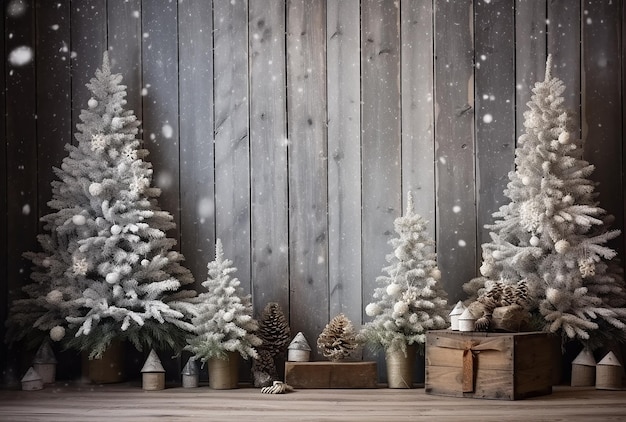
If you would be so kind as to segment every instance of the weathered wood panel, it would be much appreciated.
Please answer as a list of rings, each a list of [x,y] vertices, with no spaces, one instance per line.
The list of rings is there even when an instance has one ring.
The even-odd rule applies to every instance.
[[[462,285],[476,275],[476,257],[477,251],[474,164],[474,102],[473,45],[472,41],[473,25],[472,1],[435,2],[435,96],[437,110],[435,131],[437,146],[437,238],[439,266],[442,272],[442,281],[452,304],[463,297]]]
[[[289,121],[289,183],[290,231],[289,248],[290,270],[290,304],[291,328],[294,333],[302,331],[306,338],[313,344],[329,320],[328,250],[327,192],[327,157],[326,106],[325,102],[326,80],[325,41],[326,2],[322,0],[294,0],[287,4],[287,98]],[[317,350],[313,346],[312,359],[318,358]]]
[[[181,238],[181,251],[185,257],[187,266],[194,275],[197,289],[201,289],[201,284],[207,277],[207,264],[214,259],[215,231],[214,167],[213,98],[213,14],[211,4],[201,0],[189,0],[179,4],[178,16],[179,48],[179,119],[180,141],[181,220],[180,224]]]
[[[434,52],[433,2],[401,2],[401,36],[402,48],[401,52],[402,134],[402,186],[404,200],[408,191],[412,191],[415,205],[415,212],[428,220],[428,233],[435,240],[435,186],[434,97]]]
[[[621,74],[620,41],[619,36],[621,28],[620,7],[619,3],[600,0],[590,0],[583,3],[582,31],[582,52],[584,72],[582,76],[583,116],[582,124],[583,158],[596,166],[591,179],[600,184],[596,189],[600,206],[616,217],[614,228],[623,230],[624,224],[621,209],[624,205],[623,186],[620,176],[623,169],[621,160],[622,152],[622,121]]]
[[[497,0],[489,2],[477,2],[475,9],[475,33],[474,37],[475,51],[475,83],[476,169],[477,259],[480,265],[482,258],[481,244],[491,240],[485,225],[494,223],[492,214],[510,200],[503,193],[509,180],[508,173],[514,169],[515,139],[515,66],[514,0]]]
[[[143,99],[143,138],[146,149],[151,153],[147,159],[154,166],[153,184],[162,190],[158,205],[173,216],[177,229],[168,232],[168,237],[179,238],[180,209],[179,192],[180,188],[179,177],[179,164],[178,81],[177,10],[176,4],[165,0],[153,0],[142,3],[142,57],[143,81],[146,93]]]
[[[72,133],[76,133],[76,124],[80,122],[79,116],[82,109],[87,108],[87,103],[91,95],[85,85],[94,77],[96,69],[101,66],[103,53],[107,47],[107,23],[106,0],[86,0],[79,2],[71,2],[70,21],[71,34],[70,39],[70,54],[72,98],[72,122],[71,127]],[[72,143],[76,143],[76,139],[72,139]]]
[[[8,145],[5,119],[0,118],[0,138],[6,147],[0,148],[0,182],[0,240],[0,276],[4,281],[0,282],[0,320],[6,321],[8,312],[9,294],[9,290],[11,285],[17,286],[16,282],[10,282],[8,275],[9,244],[8,239],[8,186],[6,182],[8,179],[8,172],[7,149]],[[14,368],[14,362],[9,363],[9,354],[6,346],[2,346],[0,350],[0,370],[3,374],[0,380],[4,385],[17,381],[17,376],[11,372]],[[3,59],[0,63],[0,116],[5,116],[6,110],[6,76],[7,61]],[[5,34],[6,8],[2,7],[0,10],[0,34]],[[0,338],[4,339],[6,334],[6,328],[5,324],[0,324]],[[6,58],[5,43],[1,41],[0,46],[0,56]]]
[[[250,181],[249,158],[248,41],[247,31],[248,25],[247,1],[214,0],[214,64],[215,156],[216,226],[216,236],[222,240],[225,256],[234,261],[238,270],[237,275],[246,291],[250,292]]]
[[[285,4],[281,2],[266,2],[262,0],[251,0],[249,4],[250,82],[250,143],[252,259],[252,289],[255,310],[260,313],[268,302],[277,302],[289,318],[289,222],[288,193],[286,87]]]
[[[359,43],[359,0],[336,0],[328,2],[327,21],[327,55],[328,148],[329,159],[328,164],[328,258],[330,318],[342,312],[358,327],[361,323],[362,317],[361,294],[362,290],[361,269],[361,163],[360,80],[354,77],[355,72],[360,66]]]

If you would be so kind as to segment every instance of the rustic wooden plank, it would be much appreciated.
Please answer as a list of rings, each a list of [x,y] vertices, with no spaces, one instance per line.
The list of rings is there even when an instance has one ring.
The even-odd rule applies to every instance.
[[[38,218],[51,212],[47,204],[52,197],[51,182],[58,179],[53,172],[53,167],[60,167],[62,160],[67,154],[64,148],[65,144],[72,142],[71,113],[70,52],[70,4],[68,0],[54,2],[41,2],[37,4],[36,24],[38,37],[36,62],[38,69],[45,69],[45,72],[37,72],[37,148],[38,164],[37,168],[38,186],[38,207],[37,214]]]
[[[142,3],[142,57],[143,81],[147,92],[143,99],[143,138],[146,149],[150,152],[148,159],[154,167],[153,184],[163,190],[158,200],[159,206],[173,216],[177,228],[167,233],[169,237],[179,239],[180,203],[178,193],[180,188],[179,169],[178,83],[177,12],[176,5],[166,0],[155,0]]]
[[[516,71],[516,139],[525,132],[523,112],[527,110],[527,104],[530,100],[532,94],[531,90],[536,82],[544,79],[546,52],[546,0],[516,0],[515,7],[515,31]]]
[[[189,0],[179,4],[179,106],[180,110],[179,119],[180,140],[181,220],[180,224],[181,240],[181,251],[186,259],[186,265],[195,276],[197,290],[207,276],[207,263],[214,259],[215,231],[213,118],[213,55],[212,51],[213,39],[212,33],[213,17],[211,4],[202,0]]]
[[[581,75],[581,32],[580,28],[581,10],[581,3],[564,0],[552,0],[548,2],[547,52],[552,55],[553,74],[563,81],[567,88],[563,94],[565,106],[574,114],[576,136],[580,137],[581,101],[580,93]]]
[[[70,42],[71,50],[70,54],[72,98],[72,119],[71,130],[76,133],[76,124],[80,122],[79,116],[82,109],[87,108],[87,102],[91,95],[90,91],[85,86],[94,75],[96,70],[101,66],[103,53],[107,47],[107,29],[106,0],[85,0],[80,2],[72,2],[70,16],[71,28]],[[72,138],[73,143],[77,142]]]
[[[214,88],[215,134],[215,176],[216,234],[223,242],[225,255],[233,261],[238,270],[237,275],[246,291],[250,292],[250,276],[251,272],[250,253],[250,173],[248,75],[248,35],[247,31],[248,13],[247,1],[216,0],[214,6]]]
[[[138,120],[142,120],[142,82],[141,47],[142,43],[141,20],[141,0],[127,0],[123,1],[107,1],[108,42],[109,56],[113,72],[123,74],[123,84],[127,86],[126,109],[134,112]]]
[[[6,80],[7,76],[6,71],[6,59],[0,62],[0,116],[5,116],[0,119],[0,136],[2,136],[6,146],[0,149],[0,179],[4,182],[0,184],[0,239],[4,239],[0,244],[0,276],[3,280],[0,284],[0,319],[6,322],[8,313],[9,301],[9,291],[10,285],[8,275],[8,253],[9,249],[7,240],[8,206],[7,196],[8,192],[8,186],[6,182],[8,179],[7,143],[6,120]],[[0,370],[3,374],[0,381],[4,385],[17,382],[17,376],[11,368],[14,363],[9,363],[9,355],[8,346],[4,340],[0,346]],[[0,34],[5,34],[6,7],[0,10]],[[0,330],[0,338],[5,339],[6,331],[6,325],[1,323]],[[5,44],[3,41],[0,45],[0,57],[6,57],[5,50]]]
[[[474,41],[475,81],[476,173],[478,246],[490,241],[489,232],[484,226],[493,223],[492,213],[499,209],[501,205],[508,202],[503,193],[508,181],[508,173],[514,169],[515,145],[515,49],[514,0],[497,0],[489,2],[475,2],[475,29]],[[481,262],[481,249],[477,253],[477,260]]]
[[[473,45],[472,40],[473,26],[472,2],[466,0],[453,2],[437,1],[435,11],[435,55],[436,106],[438,111],[435,130],[437,146],[437,249],[443,284],[449,295],[449,303],[454,303],[465,296],[461,286],[476,275],[476,223],[474,161],[474,144]]]
[[[624,226],[622,209],[624,205],[623,182],[617,175],[622,174],[622,140],[621,85],[620,32],[620,3],[592,0],[583,3],[582,42],[583,72],[582,89],[582,124],[583,158],[596,166],[591,178],[600,184],[596,189],[600,206],[616,217],[613,227],[622,230]],[[620,248],[619,242],[611,242],[612,246]]]
[[[25,251],[39,250],[36,239],[38,223],[36,112],[37,114],[36,83],[36,46],[35,1],[23,1],[8,9],[5,24],[6,34],[12,34],[5,39],[5,46],[8,59],[5,66],[6,88],[6,134],[6,198],[7,202],[6,213],[7,230],[5,239],[8,245],[5,288],[9,299],[21,297],[21,287],[29,281],[30,265],[22,256]],[[22,378],[19,372],[19,351],[11,350],[8,357],[8,369],[4,377],[10,385]]]
[[[289,171],[290,237],[289,241],[290,263],[290,304],[291,328],[294,333],[301,331],[313,345],[329,319],[328,252],[327,191],[326,71],[325,49],[326,31],[326,1],[294,0],[288,4],[287,15],[287,87],[289,154]],[[310,359],[315,360],[318,354],[314,346]]]
[[[376,362],[327,362],[319,361],[317,362],[285,362],[285,383],[295,388],[377,388],[377,371]]]
[[[249,1],[250,85],[250,141],[252,260],[252,288],[255,311],[260,312],[268,302],[278,302],[289,319],[289,223],[287,142],[286,91],[285,85],[286,75],[285,22],[286,11],[284,2],[267,2],[260,0]]]
[[[328,223],[329,241],[328,266],[330,293],[330,317],[343,313],[357,326],[362,322],[361,238],[361,156],[360,143],[361,139],[360,122],[360,82],[356,75],[360,68],[359,44],[360,40],[359,11],[359,0],[334,0],[328,2],[327,21],[327,53],[328,149],[330,157],[328,164]]]
[[[433,72],[434,60],[433,43],[434,45],[433,8],[432,2],[401,2],[402,23],[401,28],[402,48],[401,52],[402,132],[402,181],[403,193],[406,198],[406,191],[412,191],[415,205],[415,212],[428,220],[428,233],[434,240],[435,236],[435,170],[434,113],[434,76]]]

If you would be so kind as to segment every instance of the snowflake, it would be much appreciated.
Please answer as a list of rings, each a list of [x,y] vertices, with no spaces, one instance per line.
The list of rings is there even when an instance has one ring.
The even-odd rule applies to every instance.
[[[592,258],[583,258],[579,260],[579,270],[583,278],[591,277],[595,275],[595,264]]]
[[[73,260],[73,264],[72,268],[73,274],[77,276],[79,275],[83,276],[87,274],[88,268],[88,264],[86,259],[84,258],[78,258],[74,257]]]
[[[133,180],[130,184],[129,187],[132,193],[136,194],[140,194],[144,192],[144,191],[149,185],[149,181],[147,178],[143,177],[139,177],[135,174]]]
[[[122,152],[122,156],[125,160],[132,161],[136,160],[137,158],[137,151],[133,148],[131,146],[127,146],[123,148]]]
[[[94,134],[91,140],[91,147],[92,151],[95,151],[99,153],[104,151],[105,148],[107,143],[105,135],[101,134]]]

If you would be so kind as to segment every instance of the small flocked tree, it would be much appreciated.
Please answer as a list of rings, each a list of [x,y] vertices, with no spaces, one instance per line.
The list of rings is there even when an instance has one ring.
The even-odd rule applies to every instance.
[[[375,318],[364,325],[359,336],[361,340],[371,345],[381,346],[386,350],[391,352],[400,350],[406,353],[406,346],[416,344],[422,353],[427,330],[447,328],[448,311],[447,306],[447,294],[439,282],[441,275],[437,265],[434,249],[434,242],[426,233],[426,220],[414,212],[412,196],[409,191],[406,215],[397,218],[394,222],[395,230],[399,236],[389,241],[395,251],[386,257],[389,265],[382,269],[387,275],[380,276],[376,279],[380,286],[376,288],[373,295],[374,301],[365,307],[366,314]]]
[[[617,230],[609,230],[609,224],[612,219],[597,203],[594,183],[588,178],[595,168],[582,158],[581,141],[574,137],[571,115],[564,109],[562,93],[566,90],[563,82],[551,74],[551,57],[547,58],[545,81],[536,83],[525,115],[525,133],[519,137],[515,160],[516,169],[509,174],[510,181],[504,193],[511,201],[494,213],[495,222],[490,227],[492,241],[483,245],[483,260],[481,272],[485,278],[512,284],[523,280],[527,282],[535,311],[545,331],[562,334],[564,340],[577,339],[593,346],[603,342],[602,337],[623,338],[626,318],[624,285],[621,275],[609,261],[617,254],[605,244],[620,234]]]
[[[232,265],[232,261],[224,258],[222,242],[218,239],[216,245],[215,260],[208,263],[208,278],[202,284],[206,291],[199,294],[197,298],[192,323],[194,327],[194,333],[188,337],[185,349],[193,353],[195,358],[205,362],[211,358],[227,359],[227,352],[237,352],[245,359],[258,357],[255,347],[261,345],[261,339],[255,334],[258,329],[258,322],[252,317],[253,311],[250,295],[245,295],[238,279],[230,275],[237,270]]]
[[[24,254],[34,265],[31,277],[32,283],[24,287],[26,298],[15,300],[11,309],[9,323],[13,341],[34,334],[49,334],[55,340],[64,340],[68,346],[89,352],[91,357],[100,356],[113,338],[128,339],[139,349],[171,347],[176,349],[184,347],[186,332],[190,329],[187,298],[195,296],[195,291],[180,288],[194,282],[190,271],[181,265],[183,256],[172,249],[176,242],[165,233],[175,227],[172,215],[158,207],[157,200],[161,190],[151,186],[152,173],[151,164],[144,160],[148,153],[137,138],[139,124],[133,112],[125,109],[126,87],[121,84],[122,75],[111,73],[108,54],[104,53],[102,66],[87,85],[92,94],[87,108],[81,112],[76,137],[77,145],[66,145],[69,155],[64,158],[60,169],[54,168],[58,180],[52,182],[52,199],[48,205],[55,211],[42,217],[45,232],[38,237],[42,251]]]

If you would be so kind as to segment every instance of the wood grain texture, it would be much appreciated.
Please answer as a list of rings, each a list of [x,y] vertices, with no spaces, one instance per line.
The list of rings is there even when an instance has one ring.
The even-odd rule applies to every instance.
[[[0,242],[0,277],[6,281],[0,282],[0,320],[6,321],[8,313],[9,295],[9,287],[11,283],[8,280],[8,248],[9,244],[7,234],[8,230],[8,184],[4,182],[0,184],[0,239],[6,239],[8,240]],[[5,375],[1,378],[1,382],[6,385],[11,383],[17,381],[17,376],[13,372],[14,368],[11,368],[16,362],[9,363],[9,350],[4,340],[0,346],[0,370]],[[0,61],[0,116],[4,116],[6,112],[6,60]],[[0,148],[0,179],[5,182],[8,177],[7,147]],[[6,8],[0,9],[0,34],[3,34],[5,30],[5,22]],[[0,119],[0,137],[4,133],[6,143],[6,119]],[[0,338],[5,339],[6,331],[6,324],[0,324]],[[0,43],[0,56],[5,57],[5,43]]]
[[[452,2],[437,1],[435,11],[435,66],[436,78],[435,97],[437,113],[435,130],[437,146],[437,234],[438,260],[442,273],[442,283],[449,295],[449,302],[454,303],[463,297],[461,286],[476,275],[477,250],[475,197],[474,140],[474,102],[473,45],[470,41],[473,30],[473,18],[472,1],[465,0]]]
[[[215,197],[213,111],[213,33],[212,29],[213,17],[211,5],[201,0],[189,0],[179,4],[178,14],[179,54],[179,89],[180,169],[181,197],[180,224],[181,237],[180,248],[186,260],[186,265],[194,275],[196,289],[201,289],[201,283],[207,279],[207,264],[215,258]]]
[[[0,419],[36,422],[63,421],[67,422],[84,421],[86,416],[92,421],[172,421],[242,420],[267,421],[325,421],[362,422],[387,420],[428,422],[433,421],[450,422],[462,420],[478,420],[488,422],[500,422],[504,420],[515,422],[559,420],[571,422],[606,421],[623,421],[626,416],[626,405],[623,391],[602,391],[586,387],[555,387],[552,394],[519,401],[476,400],[426,395],[424,389],[305,389],[278,395],[261,394],[258,388],[241,388],[234,390],[212,390],[204,382],[199,388],[185,389],[168,385],[162,391],[143,391],[138,383],[102,386],[88,385],[55,385],[40,391],[0,391]]]
[[[317,338],[329,320],[328,249],[327,192],[327,146],[325,93],[326,89],[325,31],[326,5],[323,0],[294,0],[287,5],[287,48],[290,52],[287,58],[287,98],[289,122],[289,149],[290,259],[290,300],[291,330],[295,333],[302,331],[306,338],[314,345]],[[312,347],[311,359],[315,360],[318,354],[316,348]]]
[[[376,362],[328,362],[321,361],[317,362],[285,362],[285,383],[295,388],[301,389],[308,388],[376,388],[378,384],[378,375]]]
[[[277,302],[289,319],[289,217],[287,148],[286,84],[285,6],[284,2],[268,2],[261,0],[249,1],[250,97],[250,159],[252,254],[252,290],[255,311],[259,314],[268,302]]]
[[[335,0],[328,2],[327,21],[327,51],[328,153],[328,213],[329,249],[328,258],[330,318],[342,312],[358,327],[362,320],[361,237],[361,157],[360,80],[353,77],[355,70],[360,66],[359,43],[359,0]]]
[[[494,220],[492,214],[510,200],[504,196],[504,190],[509,180],[508,173],[514,169],[515,143],[515,63],[514,0],[501,0],[489,2],[475,2],[475,18],[474,53],[475,71],[475,101],[476,159],[477,245],[491,241],[486,224],[492,224]],[[480,266],[482,259],[482,251],[479,246],[477,257]]]

